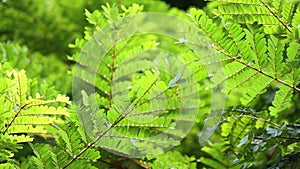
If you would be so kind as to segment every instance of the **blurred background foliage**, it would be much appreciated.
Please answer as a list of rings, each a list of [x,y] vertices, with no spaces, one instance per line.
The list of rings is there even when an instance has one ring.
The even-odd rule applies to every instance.
[[[84,27],[88,24],[83,14],[85,9],[92,11],[100,8],[107,3],[112,4],[129,6],[134,3],[144,5],[144,11],[149,12],[167,12],[170,7],[177,7],[183,9],[187,9],[189,6],[202,7],[205,3],[201,1],[167,1],[167,3],[160,1],[152,1],[144,0],[140,1],[136,0],[106,0],[108,1],[80,0],[75,1],[69,0],[31,0],[21,1],[3,0],[0,4],[0,16],[1,20],[0,27],[0,41],[7,41],[12,40],[21,44],[26,44],[27,47],[33,51],[38,51],[44,54],[48,54],[53,53],[63,60],[66,60],[65,54],[70,54],[71,50],[68,48],[68,44],[73,43],[74,40],[82,35]]]
[[[143,5],[145,12],[168,12],[170,8],[177,8],[186,9],[190,6],[201,7],[207,4],[203,1],[198,1],[194,0],[186,1],[167,1],[165,2],[157,0],[150,1],[146,0],[75,0],[26,0],[22,1],[2,0],[0,3],[0,40],[2,53],[7,53],[0,59],[13,59],[13,67],[20,69],[25,69],[29,68],[28,75],[31,78],[37,77],[44,81],[47,80],[49,84],[54,84],[56,88],[61,89],[63,94],[70,93],[70,77],[67,70],[72,63],[66,57],[72,54],[72,49],[67,45],[74,43],[75,39],[83,36],[84,30],[88,23],[84,14],[86,9],[90,11],[101,9],[101,5],[110,4],[115,4],[120,7],[122,5],[129,6],[135,3]],[[23,58],[27,58],[21,64],[18,60]]]

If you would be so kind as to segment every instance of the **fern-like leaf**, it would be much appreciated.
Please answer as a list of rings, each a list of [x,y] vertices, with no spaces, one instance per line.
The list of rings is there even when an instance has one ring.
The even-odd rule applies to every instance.
[[[229,148],[229,143],[225,141],[221,142],[223,143],[215,143],[209,146],[202,148],[203,151],[210,155],[211,158],[203,157],[200,158],[201,163],[213,168],[220,169],[232,168],[237,169],[241,167],[243,165],[239,164],[234,164],[234,157],[228,160],[226,154],[226,152]]]
[[[92,140],[89,145],[95,145],[122,156],[137,157],[142,157],[157,154],[179,144],[179,140],[183,138],[193,122],[199,103],[197,85],[194,81],[199,81],[206,77],[207,73],[198,58],[191,52],[185,52],[185,48],[176,47],[173,39],[157,36],[153,34],[136,34],[136,25],[131,23],[132,19],[124,16],[139,12],[142,8],[137,5],[133,5],[129,8],[122,7],[125,13],[119,13],[115,6],[106,5],[103,9],[103,13],[96,12],[92,13],[87,12],[88,20],[97,27],[89,33],[84,45],[77,41],[78,48],[82,47],[80,55],[74,55],[73,59],[77,64],[74,70],[74,91],[75,99],[78,104],[77,114],[86,133]],[[165,47],[158,44],[160,40],[164,43],[168,43],[167,48],[174,47],[174,52],[183,53],[178,59],[174,53],[161,50]],[[105,26],[95,20],[95,16],[106,18],[109,25]],[[92,147],[87,145],[82,151],[77,152],[78,156]],[[193,74],[198,74],[194,78]]]
[[[274,116],[278,116],[279,112],[280,112],[286,109],[289,104],[292,100],[293,94],[293,90],[291,88],[282,85],[276,95],[272,103],[274,105],[271,107],[269,107],[270,113],[270,115]]]
[[[60,103],[65,103],[70,104],[69,98],[61,95],[58,95],[56,99],[50,100],[42,100],[39,94],[35,95],[38,97],[33,99],[32,97],[28,96],[28,88],[27,90],[28,83],[26,75],[24,69],[19,72],[15,71],[8,71],[7,76],[2,77],[3,83],[3,90],[4,94],[0,97],[3,104],[1,108],[1,114],[0,114],[2,123],[0,132],[4,134],[10,134],[20,142],[32,141],[33,140],[21,135],[16,135],[19,133],[45,133],[47,132],[44,126],[60,122],[58,115],[69,116],[69,114],[66,108],[50,106],[46,106],[47,104]],[[4,87],[10,87],[7,89]]]
[[[291,99],[292,90],[300,91],[300,90],[297,86],[299,80],[289,80],[294,77],[298,77],[298,69],[291,70],[292,74],[288,73],[289,65],[293,63],[294,65],[298,63],[294,57],[298,56],[299,47],[296,43],[286,44],[286,42],[276,35],[265,36],[262,29],[264,25],[259,25],[255,24],[246,28],[242,28],[240,25],[236,24],[236,20],[230,16],[223,17],[221,23],[224,29],[218,29],[218,26],[203,12],[192,9],[191,14],[199,24],[199,27],[204,34],[208,36],[209,41],[213,43],[212,47],[216,49],[220,54],[219,57],[213,58],[215,62],[220,62],[227,61],[224,72],[217,72],[211,80],[217,84],[219,84],[226,81],[226,93],[237,92],[244,94],[240,100],[243,105],[249,105],[256,100],[263,94],[275,83],[285,86],[285,90],[279,90],[276,95],[273,104],[278,106],[270,108],[272,111],[272,116],[284,110]],[[248,5],[246,1],[233,3],[232,5],[239,6],[240,3]],[[291,57],[290,61],[286,60],[284,53],[288,53],[288,57]],[[225,56],[232,62],[223,59]]]
[[[247,1],[243,0],[232,0],[228,1],[220,0],[213,0],[216,2],[227,2],[222,4],[218,5],[218,10],[214,13],[219,16],[225,16],[229,15],[233,17],[233,19],[239,23],[246,24],[250,25],[256,22],[263,25],[266,32],[272,34],[281,33],[283,29],[288,32],[292,32],[292,29],[289,24],[288,24],[293,17],[294,13],[293,12],[297,6],[297,2],[290,0],[284,1],[276,0],[271,2],[263,0],[251,0]]]

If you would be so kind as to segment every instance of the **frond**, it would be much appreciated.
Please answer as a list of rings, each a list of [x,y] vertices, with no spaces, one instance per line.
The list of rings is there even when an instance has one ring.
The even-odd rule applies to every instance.
[[[205,146],[205,147],[201,149],[211,157],[209,158],[205,157],[201,157],[200,159],[201,163],[202,163],[212,168],[219,169],[233,168],[236,169],[240,168],[243,165],[239,164],[234,164],[235,157],[233,155],[229,160],[227,153],[226,153],[229,148],[229,142],[224,141],[220,143],[216,143],[209,145],[211,146]]]
[[[269,107],[270,113],[270,115],[274,116],[278,116],[279,112],[280,112],[286,109],[289,104],[291,103],[293,95],[293,90],[290,88],[286,86],[281,85],[279,91],[277,92],[275,97],[272,103],[273,106],[271,107]]]
[[[21,138],[21,136],[12,138],[8,138],[10,137],[6,134],[7,135],[2,135],[1,133],[0,139],[1,137],[0,144],[0,162],[10,161],[14,155],[14,153],[18,151],[19,148],[20,150],[22,147],[16,143],[18,143],[18,141],[32,141],[32,138],[26,138],[23,134],[23,139],[19,139]]]
[[[290,0],[283,1],[279,0],[272,1],[260,0],[225,0],[213,0],[213,2],[227,2],[218,4],[218,10],[215,11],[215,15],[220,16],[227,16],[229,15],[233,17],[234,21],[239,23],[244,24],[250,25],[256,22],[264,26],[265,33],[275,34],[285,32],[292,32],[292,29],[289,24],[293,17],[295,8],[297,8],[297,4],[298,2]]]
[[[262,118],[268,114],[261,112],[255,112],[253,109],[244,107],[239,107],[237,108],[230,108],[227,110],[223,110],[222,120],[220,123],[220,133],[221,137],[218,135],[218,142],[214,143],[204,146],[203,151],[210,155],[211,158],[203,158],[201,162],[214,168],[231,168],[235,167],[240,168],[241,166],[245,167],[247,166],[249,167],[253,165],[252,163],[248,163],[250,159],[255,159],[259,158],[260,153],[264,153],[266,147],[274,145],[274,142],[282,141],[277,139],[280,135],[284,133],[285,128],[272,123],[270,120]],[[288,127],[292,133],[293,127]]]
[[[1,70],[0,77],[0,128],[1,137],[0,150],[0,162],[2,163],[7,162],[1,166],[11,168],[12,164],[15,168],[19,165],[13,158],[18,149],[22,149],[21,143],[32,142],[36,134],[52,134],[56,133],[47,129],[53,124],[58,124],[63,122],[61,117],[70,115],[66,107],[61,106],[70,104],[69,98],[63,95],[57,95],[56,98],[47,100],[38,93],[33,94],[34,89],[30,88],[36,85],[31,83],[31,79],[28,79],[24,70],[19,71],[13,70],[7,65],[3,68],[1,64],[0,69]]]
[[[18,134],[25,133],[46,133],[45,125],[48,125],[61,122],[59,116],[69,116],[67,109],[59,106],[52,106],[49,104],[59,103],[70,104],[69,98],[65,96],[61,95],[57,95],[57,98],[52,100],[45,100],[41,99],[41,96],[37,93],[36,98],[28,97],[28,81],[24,69],[19,72],[15,71],[7,71],[7,75],[2,77],[3,86],[2,90],[3,94],[1,96],[0,100],[2,104],[0,118],[1,116],[1,125],[0,130],[2,134],[6,134],[10,135],[19,142],[23,142],[32,141],[32,137],[21,135]]]
[[[152,158],[150,157],[148,158],[149,162],[150,160],[154,160],[154,162],[150,163],[145,162],[150,166],[148,167],[150,167],[154,169],[166,168],[170,168],[174,167],[179,168],[184,168],[195,169],[197,168],[196,164],[195,159],[194,157],[189,157],[185,155],[182,155],[180,152],[176,151],[170,151],[163,154]]]
[[[34,144],[36,145],[29,144],[33,151],[36,156],[37,157],[32,157],[32,160],[36,168],[44,168],[48,167],[55,168],[59,168],[59,166],[55,166],[53,162],[57,157],[57,155],[53,152],[51,150],[50,146],[45,144]]]
[[[89,41],[77,42],[77,47],[82,47],[81,54],[72,58],[77,64],[74,70],[76,89],[76,93],[78,101],[78,117],[87,136],[92,139],[91,145],[95,145],[122,156],[135,157],[141,157],[158,154],[172,147],[180,144],[179,140],[184,137],[196,117],[195,113],[199,109],[198,88],[198,82],[207,77],[206,68],[193,52],[187,51],[187,47],[175,46],[176,42],[171,38],[150,33],[146,34],[136,34],[135,25],[130,22],[130,17],[116,22],[116,19],[124,18],[123,14],[118,13],[115,6],[105,6],[102,13],[97,12],[87,13],[88,19],[93,25],[98,24],[96,28],[89,30]],[[125,9],[127,15],[138,12],[142,9],[134,4],[131,8]],[[106,17],[110,26],[103,26],[96,18]],[[90,86],[87,90],[83,86]],[[90,149],[87,145],[84,149]]]
[[[291,21],[294,30],[293,30],[295,38],[298,39],[299,39],[300,35],[300,30],[299,25],[300,21],[299,17],[300,19],[300,5],[298,5],[292,20],[292,23]]]
[[[63,126],[54,126],[55,128],[59,130],[59,138],[57,138],[58,142],[58,146],[64,150],[65,150],[64,153],[67,153],[68,159],[76,158],[74,157],[79,154],[88,144],[89,143],[84,142],[84,138],[79,131],[79,127],[77,126],[73,123],[69,123]],[[80,158],[87,159],[92,161],[96,160],[100,158],[100,152],[92,148],[90,148],[83,152],[82,153]]]
[[[65,152],[63,148],[55,147],[51,147],[47,144],[33,144],[35,145],[30,144],[30,146],[33,150],[35,156],[32,156],[22,163],[21,167],[24,168],[36,168],[40,169],[47,168],[52,168],[59,169],[63,167],[68,161],[66,160],[72,159],[72,156],[71,156]],[[92,151],[92,149],[91,149],[83,155],[82,156],[82,160],[74,162],[71,167],[75,168],[78,167],[82,167],[92,169],[96,169],[96,167],[92,165],[90,161],[88,160],[94,161],[94,159],[96,159],[100,158],[99,152],[97,151]]]
[[[274,84],[278,84],[285,87],[277,92],[273,104],[278,106],[269,107],[273,115],[283,111],[291,100],[292,90],[300,91],[296,84],[299,84],[298,75],[299,70],[293,66],[293,70],[289,70],[290,64],[298,64],[298,61],[295,61],[295,57],[298,57],[299,46],[294,42],[288,44],[278,36],[273,35],[265,36],[263,30],[263,25],[254,25],[243,28],[234,22],[234,18],[231,19],[231,16],[227,16],[222,19],[222,25],[225,29],[219,29],[217,25],[202,12],[195,10],[191,10],[191,14],[199,24],[199,27],[204,34],[208,36],[208,40],[214,44],[210,46],[219,52],[219,58],[215,56],[215,62],[223,62],[225,57],[227,57],[224,72],[220,71],[215,74],[212,80],[216,85],[226,81],[225,91],[229,94],[231,91],[242,93],[242,97],[240,100],[243,105],[249,105],[266,92],[268,88]],[[291,59],[287,60],[285,54],[286,52]],[[298,78],[294,80],[288,80],[293,77]],[[286,73],[290,71],[292,73]]]
[[[16,43],[9,41],[5,43],[0,43],[0,53],[1,61],[8,71],[14,69],[17,71],[21,71],[22,69],[26,69],[26,76],[30,79],[27,83],[31,83],[28,87],[28,94],[32,96],[39,92],[47,99],[53,98],[51,96],[57,95],[58,93],[54,88],[61,89],[60,91],[64,92],[69,90],[70,84],[68,81],[64,81],[69,78],[66,75],[67,69],[64,64],[62,60],[58,58],[53,55],[49,55],[45,56],[40,53],[36,52],[31,52],[26,46],[20,45]],[[54,70],[57,72],[54,74],[47,74],[45,73]],[[56,86],[51,86],[46,84],[53,84]],[[56,79],[61,79],[59,81]]]
[[[255,99],[262,94],[266,92],[266,90],[271,84],[274,80],[268,77],[262,75],[258,75],[260,76],[257,76],[252,86],[244,93],[242,99],[241,97],[241,102],[243,105],[247,105]]]

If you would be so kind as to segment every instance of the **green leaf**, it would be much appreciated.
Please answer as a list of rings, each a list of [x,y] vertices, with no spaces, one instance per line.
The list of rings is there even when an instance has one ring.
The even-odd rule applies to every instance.
[[[259,25],[253,24],[255,25],[249,25],[248,28],[250,29],[244,29],[244,32],[245,30],[247,36],[247,40],[252,50],[251,55],[251,57],[253,60],[258,69],[261,69],[266,66],[267,62],[267,44],[265,36],[264,38],[265,34],[263,32],[262,28],[264,28],[260,25]]]
[[[276,37],[272,35],[271,35],[269,39],[268,40],[268,58],[270,66],[269,67],[273,70],[269,73],[272,75],[276,77],[278,77],[280,76],[279,72],[282,70],[283,66],[282,61],[283,63],[283,55],[285,44],[285,42],[280,40]]]
[[[246,135],[245,137],[241,139],[239,145],[238,143],[237,147],[240,147],[244,145],[248,140],[249,139],[249,135]]]
[[[252,86],[246,91],[241,99],[241,103],[244,105],[247,105],[255,99],[260,95],[266,92],[266,88],[271,85],[271,84],[274,80],[270,78],[260,75],[254,82]]]
[[[282,85],[281,84],[279,91],[277,91],[274,99],[272,103],[273,106],[271,107],[269,107],[271,117],[272,116],[273,116],[277,117],[281,111],[285,110],[290,103],[291,103],[293,95],[293,90],[289,87]]]
[[[59,166],[55,166],[53,162],[53,159],[56,158],[56,154],[52,152],[52,151],[49,145],[45,144],[34,144],[36,145],[29,144],[33,151],[36,156],[37,157],[33,157],[33,161],[36,168],[40,169],[49,168],[54,168],[59,169]]]
[[[300,48],[300,44],[296,42],[291,42],[289,45],[288,49],[287,50],[287,56],[289,60],[290,61],[294,61],[299,55]]]
[[[202,150],[208,154],[209,154],[211,158],[203,157],[200,158],[201,163],[216,169],[223,168],[239,168],[243,165],[236,163],[238,164],[234,164],[232,159],[234,159],[234,154],[231,158],[231,160],[228,159],[226,153],[229,148],[228,142],[224,141],[220,142],[222,143],[215,143],[208,146],[203,147]]]
[[[227,2],[225,3],[221,3],[216,6],[217,10],[217,16],[231,16],[235,22],[242,24],[246,24],[250,25],[256,22],[260,24],[264,25],[264,29],[266,33],[272,34],[281,33],[283,30],[291,32],[291,28],[289,27],[288,23],[293,17],[293,10],[297,7],[296,2],[288,1],[283,2],[277,0],[273,1],[269,1],[249,0],[251,1],[239,0],[235,1],[235,0],[226,1],[222,0],[212,0],[218,2]]]

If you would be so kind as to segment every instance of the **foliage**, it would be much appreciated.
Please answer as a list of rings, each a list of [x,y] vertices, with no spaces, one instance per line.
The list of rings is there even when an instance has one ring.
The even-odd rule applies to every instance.
[[[172,137],[181,137],[184,132],[175,130],[176,120],[178,120],[182,123],[191,123],[192,115],[188,110],[182,117],[178,118],[180,101],[180,97],[190,97],[190,103],[181,105],[184,108],[193,110],[198,108],[188,108],[190,105],[199,102],[192,99],[194,93],[181,94],[176,94],[176,83],[179,79],[179,74],[172,75],[154,68],[151,62],[152,58],[147,55],[143,56],[143,52],[148,52],[159,47],[157,42],[174,44],[174,39],[171,43],[162,37],[157,37],[151,34],[138,36],[133,36],[121,41],[116,40],[111,44],[106,42],[104,37],[98,37],[98,31],[108,23],[112,23],[118,19],[140,12],[144,7],[133,3],[132,7],[127,8],[123,5],[120,12],[116,6],[102,6],[104,12],[96,11],[92,13],[86,11],[87,19],[94,26],[91,28],[86,28],[85,39],[76,40],[74,45],[70,45],[71,47],[80,48],[83,53],[73,55],[72,60],[76,61],[78,65],[73,71],[76,78],[73,84],[83,83],[79,87],[83,85],[90,85],[94,86],[98,94],[87,94],[91,91],[81,91],[82,98],[80,108],[78,111],[78,117],[82,124],[86,132],[93,140],[90,144],[99,146],[109,151],[126,156],[144,156],[144,154],[150,155],[159,153],[170,146],[178,145],[178,141]],[[87,40],[94,40],[97,47],[110,50],[102,56],[89,50],[89,45],[86,48]],[[104,36],[108,36],[110,41],[118,36],[118,32],[124,31],[122,30],[107,30],[103,32],[115,32]],[[193,54],[189,52],[181,56],[188,62],[195,58]],[[170,57],[165,59],[169,59],[170,64],[177,63]],[[193,91],[190,84],[186,84],[190,87],[182,90]],[[160,162],[154,165],[157,167],[166,165]],[[126,101],[126,97],[129,97],[129,105]],[[93,79],[94,73],[97,77],[96,80]],[[75,91],[80,91],[80,88],[75,88]],[[161,53],[154,53],[161,57]],[[93,63],[106,63],[97,65]],[[199,74],[200,78],[206,77]],[[199,71],[198,68],[192,71]],[[142,58],[137,58],[139,54]],[[177,52],[181,51],[178,47]]]
[[[183,168],[196,169],[196,166],[195,157],[190,157],[181,155],[180,152],[176,151],[170,151],[165,154],[158,156],[154,157],[157,159],[152,163],[149,163],[149,166],[154,169],[165,168],[171,168],[175,166],[177,167],[175,168]],[[150,158],[146,159],[149,160],[153,160]]]
[[[15,160],[11,159],[16,151],[23,147],[18,143],[33,142],[33,134],[43,135],[52,133],[47,133],[47,125],[54,124],[62,123],[63,120],[61,116],[69,116],[69,113],[66,107],[59,106],[58,103],[70,104],[69,98],[60,94],[55,98],[46,100],[38,93],[32,96],[27,86],[31,87],[24,70],[18,72],[14,70],[10,70],[6,68],[6,64],[0,66],[1,72],[1,77],[0,75],[1,87],[1,125],[0,129],[1,135],[1,162],[8,162],[7,167],[17,163]]]
[[[235,107],[235,109],[227,108],[220,113],[224,118],[220,123],[220,134],[223,138],[213,139],[214,143],[203,148],[203,151],[209,154],[214,160],[205,158],[201,158],[202,163],[214,168],[231,168],[233,164],[238,168],[242,166],[245,168],[266,166],[264,167],[284,166],[283,163],[287,164],[287,161],[283,162],[282,158],[289,153],[298,153],[297,148],[290,151],[288,147],[295,146],[298,142],[298,134],[290,135],[289,129],[296,130],[298,119],[293,119],[288,116],[298,111],[296,104],[298,102],[299,86],[299,56],[298,19],[299,1],[238,1],[214,1],[210,7],[215,17],[212,20],[204,11],[193,9],[189,11],[191,17],[197,24],[200,30],[206,35],[212,46],[219,53],[219,57],[214,57],[214,62],[223,62],[224,66],[224,70],[215,73],[211,80],[216,85],[225,82],[224,92],[228,98],[236,100],[227,105]]]
[[[76,3],[72,3],[73,10],[66,10],[71,8],[67,0],[63,1],[49,0],[51,1],[41,0],[37,1],[31,0],[26,1],[2,1],[0,4],[0,9],[1,11],[0,18],[8,18],[2,20],[0,27],[1,33],[1,40],[6,41],[12,39],[19,43],[25,43],[31,50],[44,52],[42,54],[56,53],[59,57],[63,57],[67,51],[66,47],[76,36],[77,38],[82,30],[75,22],[78,21],[80,25],[84,19],[81,14],[83,1],[76,1]],[[71,32],[66,34],[62,32]]]
[[[4,0],[0,2],[0,17],[2,21],[0,25],[0,40],[5,41],[12,40],[21,44],[28,46],[31,51],[40,51],[43,55],[56,54],[58,59],[66,60],[65,56],[66,54],[70,55],[71,51],[67,46],[82,34],[84,27],[87,23],[83,14],[85,9],[94,10],[101,8],[101,5],[105,5],[105,3],[116,4],[120,6],[120,1],[116,0],[103,1],[85,0],[77,0],[76,2],[69,0],[34,0],[18,1]],[[122,1],[122,5],[128,6],[134,3],[140,3],[144,5],[147,10],[164,12],[168,10],[168,7],[165,3],[158,1],[153,2],[149,1],[144,1],[131,0],[127,1]]]
[[[4,64],[11,69],[21,70],[24,69],[26,70],[26,75],[31,79],[32,79],[30,83],[35,84],[36,89],[32,88],[34,95],[36,91],[43,95],[48,99],[50,94],[53,96],[59,93],[54,90],[56,89],[60,89],[60,93],[66,94],[66,93],[70,92],[71,83],[68,76],[66,76],[68,69],[62,61],[53,55],[48,55],[46,56],[42,55],[38,52],[31,52],[26,46],[22,46],[16,43],[6,42],[8,43],[0,43],[0,51],[2,64]],[[39,82],[47,82],[45,83],[37,83]],[[53,72],[50,74],[47,72]],[[56,79],[62,79],[59,81]]]
[[[174,8],[169,9],[165,3],[158,1],[110,1],[106,4],[101,1],[42,0],[17,2],[8,0],[0,2],[1,17],[0,30],[0,42],[1,69],[0,80],[0,168],[167,168],[299,168],[300,140],[299,108],[300,77],[299,60],[300,54],[299,33],[300,13],[299,0],[213,0],[203,10],[192,8],[185,12]],[[130,16],[137,15],[144,11],[158,11],[178,16],[196,27],[180,24],[183,37],[176,39],[152,33],[129,36],[134,29],[130,23]],[[218,107],[217,102],[212,103],[214,91],[220,91],[225,95],[227,101],[225,107]],[[177,130],[178,125],[189,126],[196,119],[196,123],[184,140],[180,141],[185,135],[187,130]],[[110,49],[103,53],[94,53],[87,47],[94,44],[101,49]],[[186,75],[178,61],[190,70]],[[75,77],[72,82],[66,77],[67,72]],[[207,136],[206,124],[214,134]],[[103,29],[112,31],[104,35],[98,32]],[[121,29],[106,26],[113,23]],[[180,109],[187,109],[186,114],[180,114]],[[70,83],[73,83],[73,95],[71,95]],[[72,103],[67,96],[61,94],[68,94],[73,98]],[[69,61],[61,59],[68,54]],[[200,112],[197,118],[192,112]],[[90,87],[81,91],[83,85]],[[182,102],[183,98],[189,98],[187,102]],[[175,145],[175,149],[164,152]],[[72,70],[67,71],[72,63]],[[146,54],[158,56],[153,58]],[[154,63],[162,66],[157,68]]]

